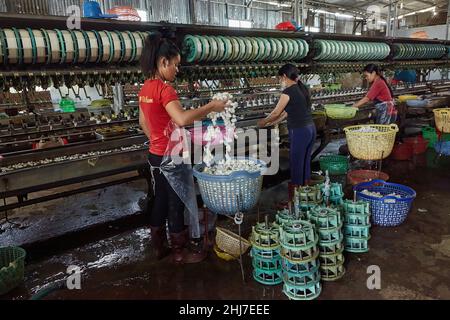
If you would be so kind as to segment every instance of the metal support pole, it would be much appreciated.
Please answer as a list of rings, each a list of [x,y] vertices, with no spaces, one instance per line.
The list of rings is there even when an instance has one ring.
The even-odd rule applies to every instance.
[[[304,28],[306,24],[307,15],[306,4],[306,0],[301,0],[301,26]]]
[[[189,5],[190,21],[191,24],[196,24],[196,17],[195,4],[195,0],[189,0]]]
[[[449,38],[450,30],[450,0],[448,3],[447,17],[446,26],[446,40],[450,39]]]
[[[389,37],[391,36],[391,19],[392,5],[392,1],[389,1],[388,11],[388,15],[386,27],[386,36]]]
[[[293,8],[293,14],[292,16],[295,21],[299,22],[299,7],[298,9],[299,4],[299,0],[294,0],[293,3],[292,10]]]
[[[211,25],[211,17],[212,13],[211,10],[212,12],[211,7],[211,0],[208,0],[207,7],[208,5],[208,24]]]
[[[397,1],[394,5],[394,18],[392,32],[392,37],[395,37],[397,33],[398,19],[398,6]]]

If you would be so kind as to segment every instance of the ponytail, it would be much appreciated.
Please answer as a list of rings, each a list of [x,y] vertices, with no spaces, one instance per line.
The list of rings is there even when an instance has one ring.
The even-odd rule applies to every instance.
[[[280,76],[284,75],[288,78],[294,81],[297,81],[297,83],[301,91],[304,95],[307,103],[307,106],[310,107],[311,105],[311,99],[309,91],[307,88],[299,78],[299,69],[295,66],[292,64],[284,64],[279,70],[278,75]]]
[[[390,92],[392,99],[394,96],[393,91],[391,87],[388,83],[384,76],[382,74],[380,69],[378,65],[373,64],[369,64],[364,68],[363,72],[366,72],[370,73],[375,72],[386,84]]]
[[[299,79],[297,82],[297,83],[305,97],[307,104],[308,107],[311,107],[311,100],[310,93],[308,89],[304,83]]]
[[[140,60],[141,69],[144,75],[151,78],[155,76],[157,69],[157,64],[160,58],[165,58],[169,60],[174,58],[181,53],[180,52],[179,48],[170,40],[163,38],[161,32],[153,32],[145,38],[144,46]]]

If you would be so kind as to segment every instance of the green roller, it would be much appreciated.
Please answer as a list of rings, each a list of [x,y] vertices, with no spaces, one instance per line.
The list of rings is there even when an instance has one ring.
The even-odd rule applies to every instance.
[[[37,56],[37,50],[35,38],[33,32],[31,28],[27,28],[27,31],[30,37],[32,44],[32,64],[36,64]],[[73,37],[73,33],[69,31],[71,34]],[[75,50],[76,52],[79,50]],[[0,62],[1,64],[1,60],[0,58]],[[1,42],[0,45],[1,47]]]
[[[242,59],[245,55],[245,45],[244,45],[242,40],[241,40],[237,37],[233,37],[234,41],[235,39],[235,44],[237,44],[237,47],[235,47],[237,51],[236,50],[237,55],[235,57],[235,61],[242,61]]]
[[[301,59],[305,58],[308,55],[309,51],[309,45],[305,40],[301,40],[301,43],[303,47],[303,50]]]
[[[285,39],[278,39],[280,44],[281,44],[281,55],[278,60],[285,61],[288,54],[288,48],[286,44]]]
[[[249,37],[248,39],[250,43],[251,53],[250,61],[255,62],[257,61],[257,57],[259,54],[259,47],[257,42],[254,37]]]
[[[266,39],[259,37],[257,39],[259,43],[260,52],[259,61],[264,61],[270,53],[270,46],[267,45]]]
[[[286,61],[290,61],[290,58],[292,55],[293,48],[291,44],[290,43],[289,39],[282,39],[283,45],[283,50],[285,51],[284,60]]]
[[[114,44],[114,43],[110,32],[105,30],[106,31],[104,31],[107,36],[110,43],[110,49],[109,60],[108,58],[107,63],[111,63],[113,59],[114,55],[114,49],[115,51]]]
[[[230,41],[232,50],[231,53],[230,61],[234,62],[238,60],[237,59],[239,55],[239,44],[235,38],[236,37],[227,37],[229,40]]]
[[[206,61],[210,61],[210,62],[214,61],[217,56],[218,51],[217,44],[214,42],[212,40],[210,36],[202,36],[203,39],[209,48],[209,53],[206,58]]]
[[[306,55],[305,56],[306,46],[305,47],[306,42],[304,40],[300,39],[295,39],[296,44],[297,42],[298,48],[298,53],[295,58],[296,60],[300,60],[304,58]]]
[[[255,53],[255,49],[252,42],[251,38],[247,37],[245,37],[245,41],[247,53],[247,57],[246,61],[253,62],[255,61],[256,54]]]
[[[202,46],[200,40],[197,36],[193,35],[186,35],[183,41],[183,52],[186,58],[187,62],[191,63],[195,61],[199,61],[202,54]]]
[[[21,39],[19,32],[15,27],[11,28],[13,31],[14,32],[17,45],[18,59],[18,64],[22,64],[23,62],[24,57],[23,56],[24,52],[23,51],[23,47]]]
[[[217,36],[211,36],[211,38],[213,38],[217,45],[218,51],[215,62],[216,61],[223,61],[225,54],[225,44],[222,40],[221,37]]]
[[[258,49],[258,53],[256,57],[256,61],[262,61],[265,54],[265,44],[263,40],[259,37],[256,37],[254,38],[257,44]]]
[[[315,56],[312,58],[315,60],[321,60],[323,56],[324,52],[324,48],[323,41],[319,40],[317,40],[313,42],[313,44],[315,51]]]
[[[292,55],[291,55],[289,60],[295,61],[298,55],[299,47],[299,45],[297,41],[294,40],[296,39],[289,39],[289,41],[292,47]]]
[[[232,53],[232,44],[229,38],[224,36],[219,36],[218,39],[219,37],[224,44],[225,50],[225,51],[223,59],[220,61],[228,61],[231,59]]]

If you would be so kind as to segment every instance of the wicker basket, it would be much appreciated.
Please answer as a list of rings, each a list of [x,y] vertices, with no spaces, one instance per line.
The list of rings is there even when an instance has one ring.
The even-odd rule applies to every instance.
[[[247,239],[240,237],[234,233],[224,228],[220,227],[216,227],[216,243],[218,248],[224,252],[234,257],[238,257],[243,254],[251,247],[251,243]],[[242,252],[241,250],[240,241],[242,244]]]
[[[344,130],[346,135],[349,151],[353,157],[362,160],[378,160],[387,158],[391,154],[395,141],[396,134],[399,130],[397,124],[385,125],[378,125],[372,124],[370,125],[360,125],[345,127]],[[378,132],[360,132],[361,128],[373,128],[378,130]]]
[[[225,252],[218,248],[217,244],[213,247],[214,251],[219,258],[223,260],[228,261],[236,260],[237,258]]]
[[[444,133],[450,133],[450,108],[441,108],[439,109],[435,109],[433,110],[435,118],[436,128],[440,131]]]

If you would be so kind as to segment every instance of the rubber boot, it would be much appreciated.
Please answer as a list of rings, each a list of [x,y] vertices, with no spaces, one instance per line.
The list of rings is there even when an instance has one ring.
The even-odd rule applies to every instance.
[[[170,250],[166,245],[167,236],[166,235],[166,231],[165,227],[156,227],[150,226],[151,232],[151,240],[153,248],[154,248],[157,260],[160,260],[170,254]]]
[[[178,264],[189,263],[187,264],[193,263],[197,263],[203,261],[207,256],[206,252],[202,248],[197,252],[188,247],[189,241],[189,237],[187,228],[185,230],[179,233],[170,233],[170,240],[172,248],[172,258],[173,262]]]

